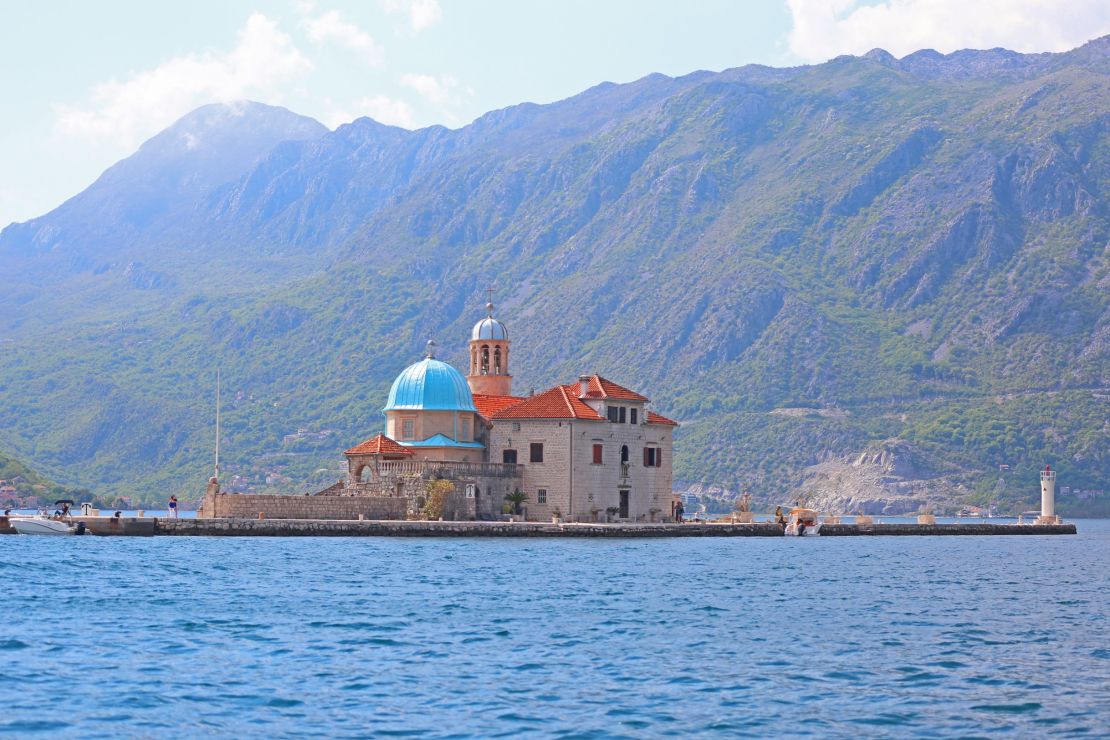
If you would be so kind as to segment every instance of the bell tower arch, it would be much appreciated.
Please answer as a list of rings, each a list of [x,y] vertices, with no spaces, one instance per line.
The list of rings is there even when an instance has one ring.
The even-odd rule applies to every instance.
[[[469,345],[470,364],[467,379],[472,393],[491,395],[512,395],[512,379],[509,362],[511,344],[505,325],[493,317],[492,289],[489,289],[490,299],[486,305],[487,317],[476,323],[472,330]]]

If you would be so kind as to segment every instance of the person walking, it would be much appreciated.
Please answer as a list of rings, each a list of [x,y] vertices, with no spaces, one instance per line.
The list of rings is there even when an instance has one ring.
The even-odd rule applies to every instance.
[[[178,518],[178,501],[176,495],[171,495],[168,506],[169,506],[169,514],[171,518]]]

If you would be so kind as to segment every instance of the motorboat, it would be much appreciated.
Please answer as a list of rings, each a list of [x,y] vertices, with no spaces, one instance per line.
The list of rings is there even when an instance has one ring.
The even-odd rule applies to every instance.
[[[813,509],[797,507],[791,510],[789,516],[784,532],[785,536],[812,536],[818,534],[820,527],[818,520],[818,512]]]
[[[41,511],[37,515],[24,517],[12,516],[8,518],[8,523],[18,534],[63,536],[91,534],[84,521],[73,523],[68,516],[68,507],[73,502],[66,500],[56,502],[56,505],[65,504],[66,508],[52,517],[48,515],[46,511]]]

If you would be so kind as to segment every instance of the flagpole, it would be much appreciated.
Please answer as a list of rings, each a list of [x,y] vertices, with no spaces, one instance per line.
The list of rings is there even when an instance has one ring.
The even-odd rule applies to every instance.
[[[220,371],[217,367],[216,419],[215,462],[214,476],[218,479],[219,475],[220,430]]]

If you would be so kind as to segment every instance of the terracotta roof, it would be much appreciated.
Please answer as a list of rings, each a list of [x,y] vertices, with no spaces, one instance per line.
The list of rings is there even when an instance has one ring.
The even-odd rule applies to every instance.
[[[643,402],[648,402],[649,398],[595,374],[590,377],[586,397],[593,398],[612,398],[616,399]],[[575,394],[579,394],[579,384],[573,384]]]
[[[415,453],[383,434],[380,433],[374,437],[365,441],[354,447],[345,451],[344,455],[378,454],[386,456],[410,456]]]
[[[491,419],[493,414],[526,399],[522,397],[480,394],[473,394],[473,400],[479,414],[487,419]]]
[[[519,402],[495,412],[491,418],[496,419],[551,419],[572,418],[598,421],[604,419],[588,405],[576,396],[577,385],[570,386],[557,386],[546,391],[524,399]]]
[[[653,411],[648,411],[647,414],[649,424],[658,424],[675,426],[679,426],[678,422],[663,416]]]

